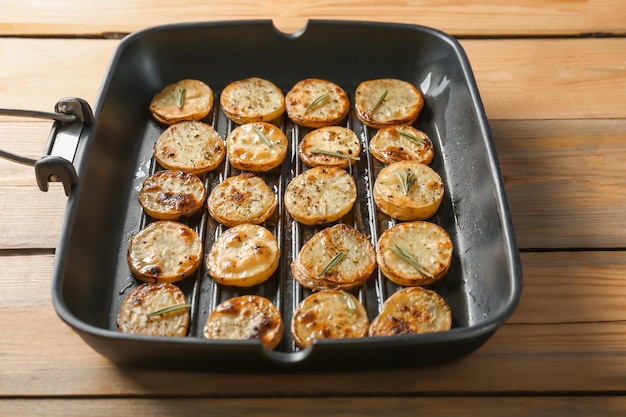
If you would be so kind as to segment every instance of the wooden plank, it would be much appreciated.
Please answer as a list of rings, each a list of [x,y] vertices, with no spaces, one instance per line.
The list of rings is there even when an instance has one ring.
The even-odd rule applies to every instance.
[[[463,360],[448,365],[419,369],[398,369],[352,373],[287,374],[265,375],[224,373],[167,372],[116,367],[93,351],[66,325],[54,314],[49,293],[53,255],[1,256],[0,280],[3,284],[3,295],[0,299],[0,314],[11,319],[0,321],[0,358],[0,396],[101,395],[233,396],[386,395],[447,394],[458,392],[480,394],[494,393],[579,392],[626,391],[626,354],[623,348],[626,336],[623,302],[626,285],[619,275],[626,265],[621,252],[563,253],[556,257],[550,253],[522,254],[525,276],[522,300],[516,313],[484,346]]]
[[[279,28],[286,32],[294,32],[302,28],[308,19],[331,19],[377,21],[420,24],[435,27],[458,36],[533,35],[577,35],[583,33],[610,33],[623,34],[625,29],[626,8],[620,0],[565,1],[560,0],[538,1],[515,0],[503,3],[495,1],[471,2],[466,0],[444,1],[432,1],[418,0],[386,2],[382,8],[379,2],[342,0],[330,2],[319,0],[288,2],[273,0],[261,2],[233,1],[212,1],[209,5],[200,1],[187,1],[184,8],[172,7],[171,3],[163,0],[152,2],[148,9],[141,0],[111,0],[104,3],[90,3],[88,7],[83,3],[68,0],[53,2],[40,0],[25,2],[7,2],[3,6],[3,14],[0,24],[0,35],[97,35],[129,32],[155,25],[185,21],[214,21],[240,19],[272,19]]]
[[[195,416],[242,416],[247,415],[275,417],[339,415],[347,417],[428,415],[433,416],[450,416],[467,415],[469,409],[473,415],[487,417],[526,417],[530,415],[535,417],[552,416],[557,412],[567,415],[594,416],[619,416],[626,407],[626,398],[613,396],[587,396],[579,397],[551,396],[531,398],[522,396],[476,398],[472,397],[398,397],[390,396],[370,398],[364,397],[329,397],[320,398],[228,398],[210,399],[204,398],[92,399],[88,400],[89,415],[95,417],[117,415],[132,415],[138,417]],[[1,417],[56,415],[84,417],[88,401],[82,399],[12,399],[0,401]]]
[[[486,112],[490,119],[570,119],[593,118],[626,118],[626,104],[622,99],[626,94],[626,38],[610,39],[588,39],[467,40],[462,42],[474,71]],[[60,98],[70,96],[83,98],[94,106],[100,85],[118,41],[85,39],[0,39],[0,92],[0,108],[20,108],[50,111]],[[528,65],[539,61],[542,65]]]
[[[602,120],[500,121],[491,121],[491,125],[513,218],[518,243],[521,248],[626,248],[626,178],[623,174],[623,168],[626,164],[626,119],[613,120]]]
[[[49,192],[42,192],[36,185],[30,186],[0,186],[0,213],[2,213],[2,221],[0,221],[0,249],[51,249],[56,247],[65,213],[67,198],[60,183],[51,183]],[[34,171],[30,168],[32,177],[34,182]]]

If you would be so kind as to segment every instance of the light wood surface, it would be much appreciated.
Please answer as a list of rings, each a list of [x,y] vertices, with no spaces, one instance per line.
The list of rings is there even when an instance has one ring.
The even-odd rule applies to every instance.
[[[293,375],[173,372],[119,368],[90,349],[54,312],[50,292],[54,255],[67,201],[61,185],[55,184],[47,194],[38,190],[33,169],[0,159],[0,316],[0,416],[89,415],[223,415],[432,415],[441,416],[478,415],[491,416],[620,415],[626,412],[626,89],[626,1],[576,1],[345,1],[185,2],[183,7],[174,2],[133,0],[100,2],[60,1],[0,2],[0,108],[19,108],[50,111],[59,98],[76,95],[94,104],[112,55],[122,35],[154,25],[184,21],[272,18],[280,29],[291,33],[303,27],[307,17],[426,24],[459,37],[470,61],[491,126],[520,250],[524,275],[523,296],[514,314],[482,348],[460,361],[432,368]],[[48,122],[0,117],[0,148],[36,158],[42,153],[51,126]]]

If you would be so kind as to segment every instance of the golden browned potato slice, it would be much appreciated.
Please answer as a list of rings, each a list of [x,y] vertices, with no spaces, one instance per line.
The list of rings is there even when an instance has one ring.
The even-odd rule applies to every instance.
[[[370,277],[376,266],[376,255],[373,246],[367,237],[354,228],[345,224],[339,224],[324,229],[316,234],[304,244],[295,260],[291,264],[292,275],[305,287],[313,290],[332,289],[341,289],[348,290],[360,286]]]
[[[153,283],[174,282],[179,281],[193,274],[200,265],[202,258],[202,244],[197,234],[194,230],[183,224],[171,221],[158,221],[148,225],[131,238],[128,249],[128,262],[133,274],[140,280]]]
[[[301,302],[294,313],[291,325],[291,333],[297,346],[303,348],[309,346],[316,339],[360,338],[366,336],[369,328],[369,322],[366,311],[358,299],[351,294],[342,290],[326,290],[312,294]]]
[[[259,224],[267,220],[274,212],[278,203],[277,197],[270,187],[265,183],[263,179],[248,172],[236,176],[230,177],[215,187],[210,194],[207,201],[208,211],[215,220],[229,227],[244,223]]]
[[[168,127],[155,142],[154,156],[158,163],[164,168],[172,170],[180,170],[199,175],[211,171],[218,167],[225,157],[226,151],[222,138],[210,125],[197,121],[184,121]]]
[[[391,125],[412,124],[417,118],[419,113],[423,106],[423,98],[421,92],[411,84],[405,81],[391,78],[385,78],[361,82],[357,88],[355,95],[355,109],[357,117],[366,125],[375,128],[380,128]]]
[[[317,128],[339,124],[344,120],[349,111],[350,105],[348,96],[342,88],[335,83],[322,79],[311,78],[302,80],[295,84],[285,97],[287,114],[292,121],[299,125],[312,128]]]
[[[239,340],[260,339],[261,343],[270,349],[275,349],[282,339],[284,330],[283,322],[279,312],[270,300],[257,295],[246,295],[229,299],[219,304],[206,321],[203,333],[204,338],[211,339],[228,339]]]
[[[220,104],[226,116],[235,122],[241,124],[262,121],[269,122],[274,120],[281,116],[285,110],[285,99],[282,92],[276,85],[269,81],[258,77],[252,77],[245,79],[233,82],[226,86],[222,92],[220,98]]]
[[[288,141],[281,129],[272,124],[264,122],[256,122],[241,125],[232,131],[227,138],[227,150],[230,163],[235,168],[243,171],[262,172],[266,172],[280,165],[284,160],[286,156],[288,148]]]
[[[147,214],[155,219],[162,220],[176,220],[182,216],[191,216],[201,208],[205,201],[207,192],[203,183],[196,175],[180,171],[165,170],[157,172],[145,180],[139,193],[139,202]]]
[[[341,218],[351,210],[356,199],[356,184],[350,175],[342,169],[334,167],[314,167],[294,177],[286,188],[284,199],[286,209],[295,220],[306,225],[319,225],[333,222]]]
[[[266,281],[278,267],[280,256],[277,240],[271,232],[262,226],[250,224],[241,224],[228,229],[218,237],[212,246],[206,261],[208,273],[216,282],[226,285],[242,287],[250,287]]]
[[[173,124],[181,121],[190,120],[200,120],[207,116],[213,109],[214,101],[214,95],[212,89],[207,85],[201,81],[192,79],[186,79],[177,82],[166,87],[154,96],[149,108],[154,118],[158,121],[165,124]]]
[[[425,133],[411,126],[401,125],[381,128],[370,141],[370,150],[372,155],[378,160],[385,164],[389,164],[405,160],[411,160],[426,164],[430,164],[434,155],[433,144]]]
[[[186,298],[183,292],[173,284],[168,283],[154,284],[144,283],[130,292],[124,300],[117,315],[117,325],[120,332],[133,334],[182,337],[186,335],[189,323],[189,306],[186,302]]]
[[[413,287],[399,290],[386,300],[379,315],[372,322],[369,329],[369,336],[388,336],[417,333],[421,333],[445,331],[451,328],[452,320],[450,307],[443,298],[433,291],[420,287]]]
[[[391,227],[381,234],[377,244],[377,262],[382,273],[391,281],[401,286],[417,286],[428,285],[444,277],[448,271],[452,260],[453,246],[451,238],[443,228],[433,223],[420,221],[400,223]]]
[[[382,169],[376,179],[373,192],[374,201],[381,211],[393,218],[407,221],[428,219],[434,215],[440,206],[444,193],[444,186],[440,176],[429,166],[415,161],[401,161],[389,165]]]
[[[314,130],[305,135],[301,141],[298,150],[301,160],[307,165],[311,167],[320,166],[332,166],[342,168],[346,168],[359,159],[360,151],[360,142],[358,137],[355,132],[350,129],[340,126],[329,126]]]

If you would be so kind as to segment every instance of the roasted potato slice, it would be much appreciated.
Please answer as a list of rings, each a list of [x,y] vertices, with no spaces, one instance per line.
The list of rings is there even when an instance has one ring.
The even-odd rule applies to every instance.
[[[246,295],[229,299],[219,304],[209,316],[204,326],[203,337],[209,339],[225,339],[240,340],[259,339],[261,343],[270,349],[275,349],[283,338],[284,325],[279,311],[269,299],[256,295]]]
[[[390,281],[403,286],[419,286],[428,285],[444,277],[450,268],[453,250],[453,243],[447,232],[440,226],[433,223],[421,221],[416,221],[396,224],[382,233],[377,243],[377,262],[381,271]]]
[[[384,303],[380,312],[370,325],[368,334],[372,337],[381,336],[389,336],[418,333],[436,332],[450,330],[452,323],[451,310],[445,300],[434,291],[420,287],[410,287],[401,289],[388,298]]]
[[[291,333],[297,346],[301,348],[307,347],[317,339],[360,338],[366,336],[369,328],[369,322],[366,310],[356,297],[348,292],[341,290],[327,290],[314,293],[303,300],[298,306],[293,315],[291,326]]]
[[[167,86],[153,97],[149,108],[152,115],[157,121],[169,125],[183,121],[194,120],[200,120],[204,118],[213,110],[214,102],[214,95],[212,90],[208,85],[201,81],[193,79],[186,79]]]
[[[441,177],[430,166],[414,161],[402,161],[388,165],[380,171],[375,181],[373,193],[374,202],[382,212],[395,219],[407,221],[424,220],[433,216],[438,210],[444,195],[444,186]]]
[[[278,267],[280,256],[277,239],[271,232],[262,226],[250,224],[241,224],[228,229],[217,238],[211,248],[206,260],[208,273],[216,282],[226,285],[242,287],[250,287],[266,281]]]
[[[356,199],[356,184],[350,175],[342,169],[334,167],[314,167],[294,177],[286,188],[284,199],[285,207],[293,218],[300,223],[308,225],[319,225],[334,222],[348,213],[352,208]]]
[[[154,284],[144,283],[130,292],[123,301],[117,316],[117,325],[120,332],[132,334],[181,337],[186,335],[190,319],[189,306],[186,302],[186,298],[183,292],[173,284],[167,283]]]

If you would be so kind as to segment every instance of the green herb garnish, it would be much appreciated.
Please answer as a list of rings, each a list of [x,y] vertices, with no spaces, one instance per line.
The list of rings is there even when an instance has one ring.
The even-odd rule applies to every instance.
[[[325,267],[318,275],[318,277],[320,277],[324,275],[340,263],[343,258],[345,254],[344,252],[339,252]]]
[[[425,270],[423,266],[416,260],[414,256],[409,253],[406,249],[400,246],[396,245],[393,247],[389,247],[389,250],[393,252],[394,254],[413,266],[423,275],[433,280],[434,276]]]
[[[412,142],[418,145],[422,145],[426,143],[426,141],[411,134],[405,132],[401,130],[398,130],[399,135],[406,138]]]
[[[273,145],[269,138],[259,129],[255,126],[252,126],[253,129],[258,136],[266,143],[268,147],[273,147]]]
[[[322,150],[316,149],[309,151],[314,154],[320,154],[338,157],[356,161],[360,160],[360,158],[345,154],[337,152]]]
[[[176,104],[179,108],[182,108],[184,104],[185,93],[185,89],[181,87],[177,86],[173,92],[172,90],[172,94],[175,100]]]
[[[169,306],[145,315],[149,318],[161,315],[175,311],[182,309],[189,308],[193,305],[190,304],[180,304],[178,305]]]
[[[387,96],[388,92],[388,90],[385,90],[377,102],[374,106],[369,112],[371,114],[375,112],[383,103]]]
[[[414,174],[409,171],[409,169],[404,169],[402,173],[397,170],[393,171],[399,180],[403,190],[405,196],[408,195],[409,190],[411,186],[415,183],[416,179]]]
[[[329,97],[329,93],[324,93],[318,97],[312,102],[309,105],[306,109],[305,112],[306,113],[308,112],[327,98]]]
[[[346,300],[349,309],[354,310],[356,309],[356,306],[350,294],[343,290],[340,290],[340,291]]]

